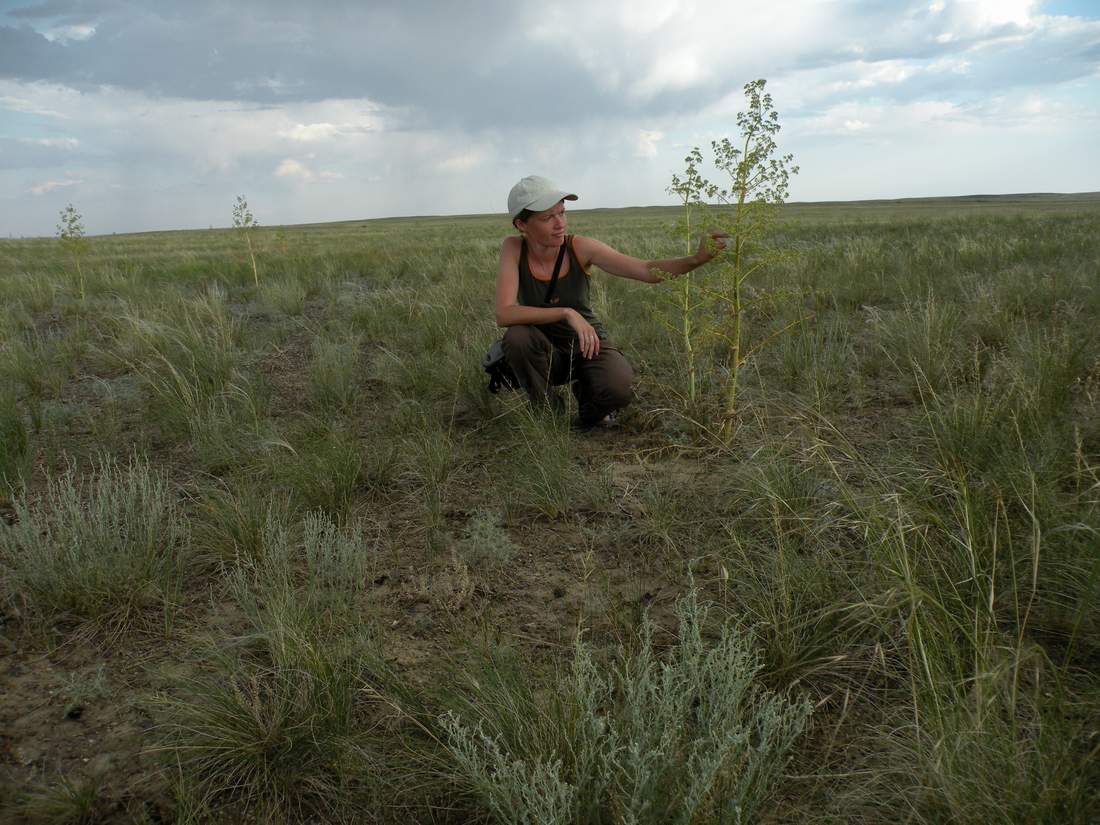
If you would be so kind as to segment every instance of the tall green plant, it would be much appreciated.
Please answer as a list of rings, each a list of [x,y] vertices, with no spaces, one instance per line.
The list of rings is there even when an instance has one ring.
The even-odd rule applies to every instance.
[[[717,263],[709,284],[699,284],[701,302],[712,306],[724,319],[697,332],[724,341],[728,346],[728,373],[724,392],[723,419],[728,428],[736,411],[740,369],[774,334],[746,348],[742,343],[744,319],[747,304],[744,287],[747,280],[780,257],[779,253],[764,249],[762,243],[777,215],[777,209],[788,197],[790,176],[799,172],[791,154],[779,155],[775,138],[780,129],[778,113],[774,110],[771,95],[765,92],[766,81],[760,78],[743,86],[748,107],[737,115],[740,135],[736,143],[727,138],[711,142],[714,167],[729,179],[726,188],[703,178],[698,169],[703,157],[697,147],[687,155],[684,178],[674,175],[669,190],[679,196],[684,206],[686,226],[692,227],[692,214],[708,208],[701,196],[714,200],[718,207],[706,222],[730,238],[724,242],[726,251]],[[688,279],[683,285],[684,339],[690,353],[695,351],[691,339],[694,332],[690,311],[692,283]],[[690,369],[694,372],[694,355],[689,356]],[[694,373],[689,380],[694,388]]]
[[[81,259],[87,249],[88,242],[85,233],[82,216],[70,202],[59,214],[59,222],[57,226],[57,235],[67,253],[73,261],[78,277],[79,298],[84,302],[86,295],[86,286],[81,264]]]
[[[776,217],[778,207],[788,196],[790,175],[799,172],[791,154],[776,156],[778,147],[775,138],[780,129],[778,113],[774,110],[771,95],[765,92],[766,80],[758,79],[745,85],[744,92],[748,105],[746,110],[738,113],[737,122],[741,133],[739,149],[727,138],[712,143],[716,167],[730,177],[730,189],[719,190],[719,199],[733,207],[726,231],[730,233],[729,253],[719,266],[719,277],[726,288],[718,294],[730,318],[726,334],[730,345],[729,372],[726,387],[724,412],[728,422],[735,412],[740,369],[760,345],[743,350],[741,341],[745,304],[743,286],[747,279],[774,260],[774,255],[760,253],[757,246]]]
[[[244,196],[238,195],[233,208],[233,227],[244,236],[246,243],[254,277],[254,286],[259,287],[258,269],[254,249],[251,238],[253,230],[260,226],[255,219]]]
[[[674,173],[670,185],[666,191],[679,197],[683,210],[679,228],[686,240],[686,251],[689,256],[695,252],[695,234],[708,207],[704,197],[714,197],[717,188],[703,177],[699,170],[703,162],[702,154],[698,147],[694,147],[684,159],[685,168],[683,178]],[[676,298],[681,318],[680,334],[685,353],[689,401],[694,403],[696,399],[696,383],[697,371],[694,341],[696,333],[694,316],[699,304],[692,286],[692,273],[687,273],[678,278]]]

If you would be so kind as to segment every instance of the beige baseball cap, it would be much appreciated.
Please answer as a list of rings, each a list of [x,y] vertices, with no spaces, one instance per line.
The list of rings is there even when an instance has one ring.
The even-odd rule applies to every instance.
[[[538,176],[526,176],[511,188],[508,198],[508,210],[510,218],[514,220],[524,209],[538,212],[551,208],[564,199],[574,201],[578,199],[577,195],[559,190],[554,183],[544,177]]]

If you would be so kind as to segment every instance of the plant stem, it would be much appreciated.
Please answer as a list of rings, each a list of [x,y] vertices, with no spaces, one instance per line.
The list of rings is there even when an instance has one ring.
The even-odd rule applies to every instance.
[[[257,288],[259,287],[259,283],[257,266],[252,244],[251,243],[250,234],[246,231],[245,236],[254,276],[254,283]]]
[[[689,401],[693,404],[696,398],[696,380],[695,357],[692,340],[693,333],[691,315],[691,273],[687,273],[682,276],[681,299],[683,341],[687,360],[688,382],[688,393]],[[691,254],[692,231],[691,224],[691,204],[685,200],[685,217],[688,254]]]
[[[740,342],[742,318],[742,284],[744,279],[743,268],[745,205],[748,183],[746,178],[749,153],[752,146],[752,133],[746,134],[742,156],[742,164],[739,168],[735,184],[737,199],[735,214],[734,256],[732,266],[734,295],[731,311],[732,317],[732,346],[723,429],[728,432],[732,425],[732,419],[736,411],[739,371],[742,361]]]
[[[80,264],[80,260],[79,255],[74,254],[74,262],[78,273],[79,295],[81,301],[83,302],[86,296],[85,281]]]

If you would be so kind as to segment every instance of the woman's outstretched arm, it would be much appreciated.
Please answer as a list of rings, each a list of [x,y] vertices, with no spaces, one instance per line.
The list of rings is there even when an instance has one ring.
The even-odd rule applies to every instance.
[[[690,272],[714,258],[718,251],[724,250],[727,234],[713,233],[702,237],[697,251],[694,255],[666,259],[644,260],[626,255],[593,238],[576,237],[574,247],[585,268],[593,264],[612,275],[637,280],[648,283],[655,283]]]

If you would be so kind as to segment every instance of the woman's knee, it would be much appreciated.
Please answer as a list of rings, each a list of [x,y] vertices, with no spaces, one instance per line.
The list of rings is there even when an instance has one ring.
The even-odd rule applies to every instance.
[[[609,409],[620,409],[630,404],[634,397],[633,385],[634,381],[634,373],[628,361],[619,352],[608,353],[608,362],[601,371],[597,381],[593,382],[592,393],[595,401],[602,407]]]

